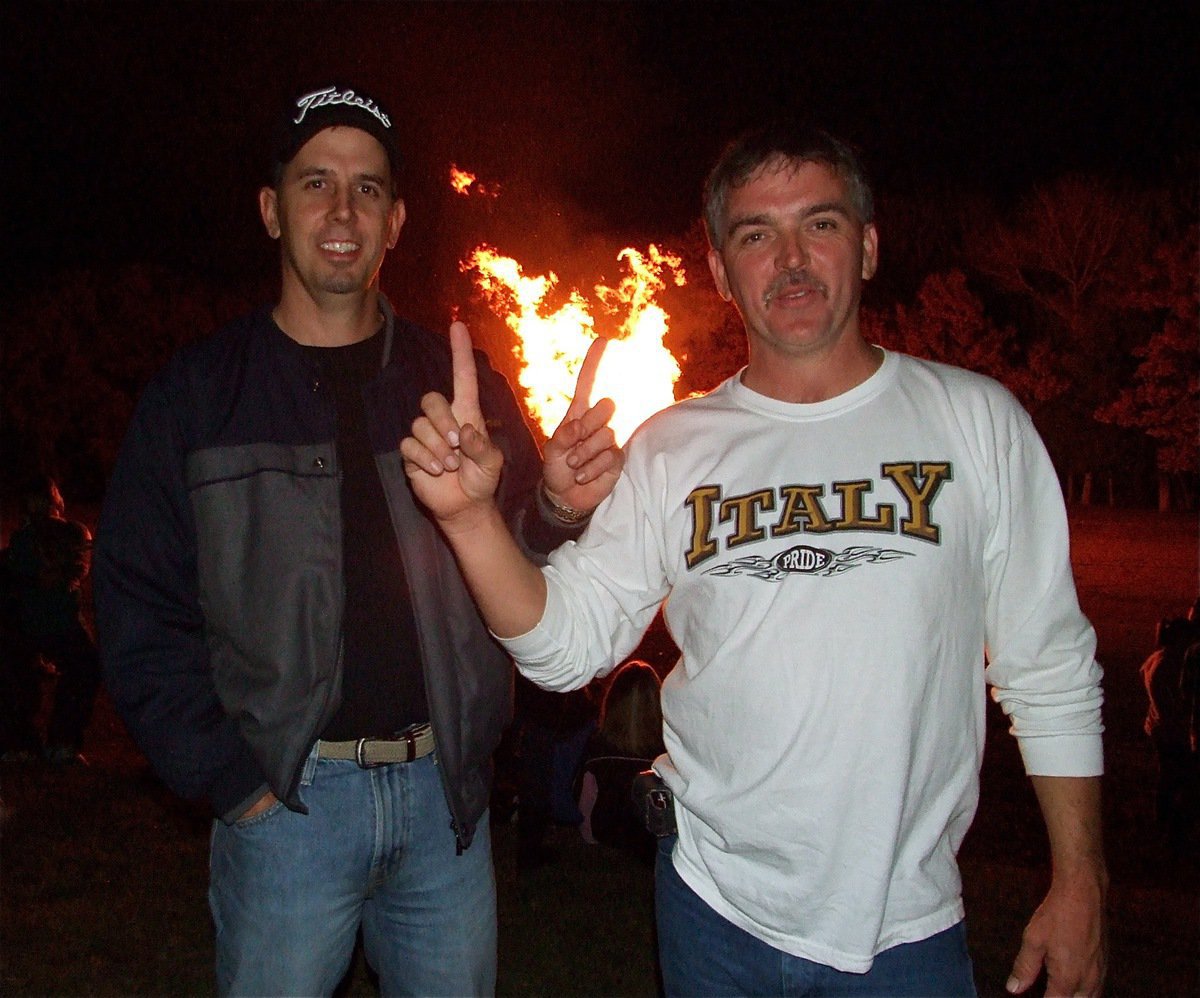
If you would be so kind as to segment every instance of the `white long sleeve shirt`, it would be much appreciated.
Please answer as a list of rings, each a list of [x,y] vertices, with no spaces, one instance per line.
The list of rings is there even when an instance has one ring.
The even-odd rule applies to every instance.
[[[673,860],[682,878],[718,913],[778,949],[850,972],[866,972],[878,951],[942,931],[964,917],[956,855],[976,809],[984,736],[985,683],[1007,712],[1029,774],[1090,777],[1102,772],[1100,676],[1093,629],[1080,612],[1070,570],[1066,517],[1055,473],[1028,415],[998,382],[958,369],[890,352],[872,378],[841,396],[815,404],[788,404],[755,394],[735,376],[704,397],[679,403],[649,420],[628,444],[625,473],[582,537],[550,556],[546,613],[533,631],[505,642],[524,674],[550,689],[574,689],[615,666],[634,649],[660,605],[682,656],[662,686],[666,754],[655,765],[676,796],[679,837]]]

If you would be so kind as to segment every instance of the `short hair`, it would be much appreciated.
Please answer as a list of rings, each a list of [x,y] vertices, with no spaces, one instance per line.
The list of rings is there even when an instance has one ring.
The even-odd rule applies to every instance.
[[[713,248],[720,249],[725,238],[721,230],[730,190],[746,184],[759,169],[775,161],[786,167],[797,168],[805,163],[819,163],[829,168],[845,182],[853,210],[864,225],[874,220],[874,197],[859,154],[850,144],[819,128],[787,122],[774,122],[743,133],[727,145],[706,179],[703,194],[703,215],[708,238]]]

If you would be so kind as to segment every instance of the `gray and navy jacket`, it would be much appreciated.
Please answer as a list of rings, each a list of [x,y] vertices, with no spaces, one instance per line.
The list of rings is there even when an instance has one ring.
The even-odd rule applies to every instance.
[[[339,703],[343,601],[338,461],[333,394],[311,356],[279,329],[267,307],[180,351],[143,392],[116,462],[103,505],[92,571],[99,637],[108,691],[138,745],[164,782],[180,796],[207,799],[217,815],[231,822],[269,788],[291,809],[305,811],[297,791],[304,762]],[[398,449],[429,390],[451,395],[452,371],[448,340],[397,318],[381,295],[386,340],[380,374],[364,388],[369,434],[407,576],[441,773],[460,848],[467,846],[489,800],[492,756],[511,713],[512,675],[510,662],[483,624],[438,527],[411,494]],[[580,531],[547,524],[535,501],[542,460],[507,384],[478,352],[481,408],[506,461],[498,501],[528,553],[543,554]]]

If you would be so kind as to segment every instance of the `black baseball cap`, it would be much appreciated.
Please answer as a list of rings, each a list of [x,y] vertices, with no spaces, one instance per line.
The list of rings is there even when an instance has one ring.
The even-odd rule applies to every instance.
[[[271,175],[276,180],[281,170],[314,135],[328,127],[345,126],[357,128],[370,134],[379,141],[387,153],[394,184],[403,162],[394,122],[377,100],[354,88],[331,84],[304,90],[290,100],[277,120],[272,143],[273,157]]]

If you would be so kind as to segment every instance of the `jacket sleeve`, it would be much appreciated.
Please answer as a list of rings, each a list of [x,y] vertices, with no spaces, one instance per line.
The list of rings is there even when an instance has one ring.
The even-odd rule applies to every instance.
[[[211,672],[198,593],[195,527],[184,483],[184,432],[165,377],[158,378],[144,393],[123,443],[105,496],[95,548],[93,581],[100,652],[108,691],[138,746],[165,784],[182,797],[207,799],[218,816],[232,821],[267,789],[265,778],[233,721],[221,707]]]

